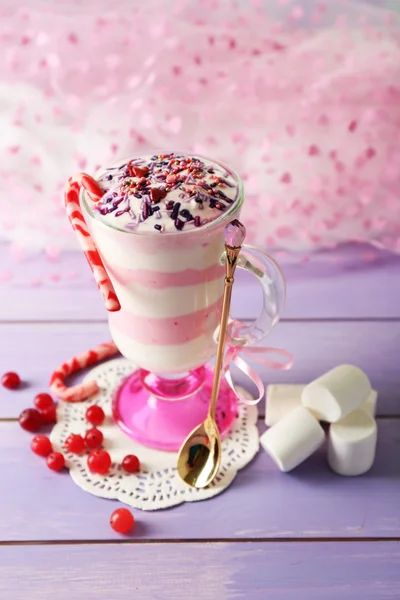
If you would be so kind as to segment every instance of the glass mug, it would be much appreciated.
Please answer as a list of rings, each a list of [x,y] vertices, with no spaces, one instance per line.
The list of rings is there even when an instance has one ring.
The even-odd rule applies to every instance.
[[[221,163],[214,161],[228,171],[235,179],[239,192],[234,203],[216,219],[198,228],[168,233],[129,231],[101,221],[91,209],[84,188],[80,189],[80,203],[85,221],[113,286],[121,307],[118,312],[109,312],[109,326],[112,337],[122,355],[134,363],[137,368],[123,382],[115,394],[113,401],[113,415],[116,422],[133,439],[150,447],[174,451],[178,449],[189,432],[205,419],[211,393],[213,370],[208,363],[216,353],[215,335],[221,315],[225,273],[224,228],[232,220],[239,217],[244,198],[242,181],[236,173]],[[263,292],[263,307],[259,318],[254,323],[237,325],[229,344],[240,345],[255,344],[265,337],[278,320],[285,300],[285,283],[280,269],[273,259],[260,249],[244,245],[238,258],[238,267],[250,271],[260,281]],[[237,397],[226,381],[222,379],[217,408],[217,423],[222,437],[227,434],[237,414]]]

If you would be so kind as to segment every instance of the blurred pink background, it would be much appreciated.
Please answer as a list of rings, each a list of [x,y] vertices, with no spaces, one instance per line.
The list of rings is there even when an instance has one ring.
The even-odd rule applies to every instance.
[[[55,255],[62,249],[78,247],[64,212],[62,192],[67,177],[82,169],[90,173],[99,165],[124,156],[156,148],[176,148],[207,154],[230,164],[243,176],[247,196],[243,216],[251,242],[266,247],[306,252],[348,241],[366,241],[400,252],[400,31],[398,14],[380,2],[370,4],[341,0],[267,0],[241,1],[227,0],[177,1],[53,2],[41,0],[16,3],[3,0],[0,6],[0,121],[1,125],[0,238],[12,241],[12,254],[44,250]]]

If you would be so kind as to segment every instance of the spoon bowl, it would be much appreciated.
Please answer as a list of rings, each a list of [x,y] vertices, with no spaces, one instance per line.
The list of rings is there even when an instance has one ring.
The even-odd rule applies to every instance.
[[[209,485],[215,477],[219,469],[221,458],[221,438],[215,421],[212,417],[208,416],[205,421],[193,430],[184,442],[179,452],[178,463],[177,467],[180,477],[190,486],[200,489]]]

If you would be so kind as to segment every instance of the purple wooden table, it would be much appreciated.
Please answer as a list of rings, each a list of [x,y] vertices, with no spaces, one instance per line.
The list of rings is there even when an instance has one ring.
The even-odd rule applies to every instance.
[[[296,354],[296,365],[290,373],[262,372],[265,382],[305,382],[338,363],[351,362],[365,369],[379,393],[378,417],[379,439],[376,463],[370,473],[360,478],[340,478],[327,469],[323,450],[291,474],[281,474],[263,451],[238,475],[233,485],[223,494],[206,502],[190,504],[154,513],[135,512],[137,523],[134,535],[122,539],[109,528],[109,515],[119,504],[93,497],[79,490],[66,474],[52,474],[29,449],[29,435],[18,427],[17,416],[38,391],[46,391],[50,371],[64,359],[109,338],[105,312],[82,255],[66,254],[54,263],[39,255],[15,264],[9,260],[7,246],[0,247],[0,371],[18,370],[29,385],[15,393],[1,389],[0,420],[1,517],[0,522],[0,600],[79,600],[176,599],[223,600],[233,598],[307,600],[400,598],[400,259],[353,246],[333,253],[318,254],[308,261],[280,257],[288,280],[288,302],[284,317],[271,336],[270,344],[286,347]],[[258,312],[259,294],[252,281],[240,277],[235,290],[234,315],[248,320]],[[259,427],[262,432],[264,408],[261,404]]]

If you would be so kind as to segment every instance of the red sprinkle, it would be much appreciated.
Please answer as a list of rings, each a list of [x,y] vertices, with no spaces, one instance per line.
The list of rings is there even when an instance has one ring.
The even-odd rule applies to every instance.
[[[166,197],[167,193],[164,189],[160,188],[151,188],[150,191],[150,197],[152,202],[157,203],[162,199]]]
[[[135,166],[131,166],[131,170],[134,176],[139,177],[144,177],[148,175],[149,171],[148,167],[145,166],[141,167]]]
[[[14,389],[18,388],[21,382],[19,375],[15,372],[6,372],[2,377],[1,382],[3,386],[4,387],[8,389]]]

